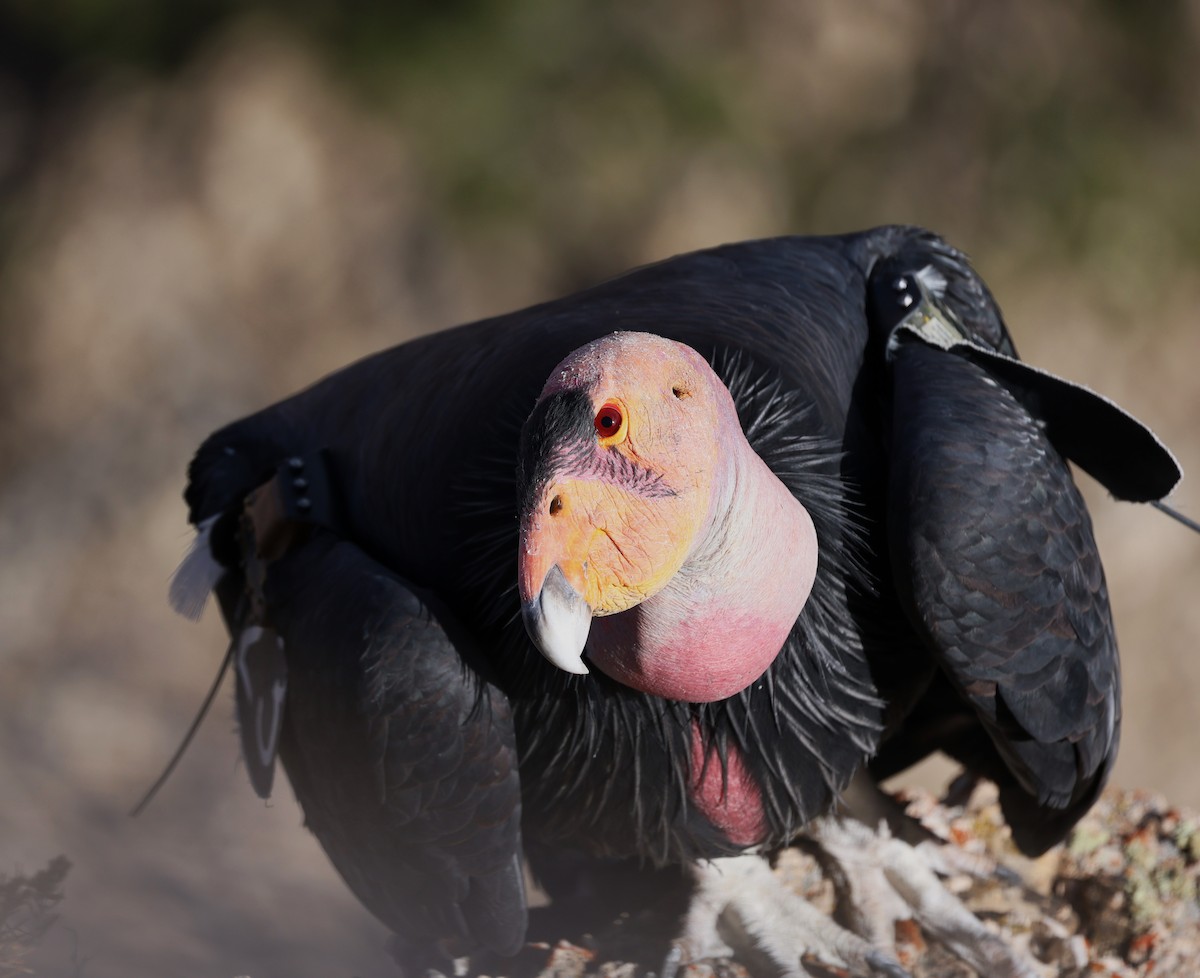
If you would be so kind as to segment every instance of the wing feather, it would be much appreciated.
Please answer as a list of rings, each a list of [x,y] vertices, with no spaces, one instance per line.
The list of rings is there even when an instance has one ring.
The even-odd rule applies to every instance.
[[[1008,390],[991,383],[984,369],[953,354],[919,344],[903,344],[893,361],[893,415],[889,521],[894,573],[908,595],[912,617],[958,693],[971,704],[1012,778],[1001,778],[1002,798],[1017,841],[1032,849],[1045,848],[1058,826],[1068,826],[1098,793],[1115,759],[1119,730],[1119,664],[1106,586],[1087,511],[1066,464],[1037,422]],[[1041,817],[1029,811],[1030,806],[1062,812],[1063,818]]]
[[[428,946],[434,939],[448,947],[486,946],[505,954],[515,952],[524,936],[526,911],[520,863],[520,795],[514,734],[507,699],[464,661],[464,653],[451,642],[432,599],[420,595],[353,544],[320,530],[269,567],[265,591],[268,611],[284,643],[289,665],[289,685],[280,754],[311,828],[350,887],[371,911],[412,946]]]

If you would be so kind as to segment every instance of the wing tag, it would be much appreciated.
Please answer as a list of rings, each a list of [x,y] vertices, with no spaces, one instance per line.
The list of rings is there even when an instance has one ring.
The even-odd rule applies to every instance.
[[[915,340],[973,361],[1010,392],[1043,424],[1048,439],[1058,450],[1094,477],[1117,499],[1138,502],[1158,501],[1168,495],[1182,478],[1182,470],[1172,453],[1148,427],[1110,400],[1084,386],[1053,375],[971,340],[952,312],[937,303],[929,288],[930,278],[924,270],[893,279],[893,311],[899,318],[887,341],[887,358],[893,360],[903,342]]]
[[[271,628],[260,625],[248,625],[238,635],[235,652],[237,686],[236,701],[243,757],[253,787],[260,798],[270,797],[287,686],[287,668],[282,638]]]

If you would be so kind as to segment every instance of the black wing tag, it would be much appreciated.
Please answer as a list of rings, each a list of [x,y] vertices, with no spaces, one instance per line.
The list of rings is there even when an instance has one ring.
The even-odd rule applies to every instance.
[[[1050,443],[1100,482],[1117,499],[1136,502],[1152,502],[1166,497],[1182,479],[1182,470],[1170,451],[1149,428],[1104,396],[972,341],[949,311],[940,306],[931,295],[940,276],[931,268],[893,278],[884,288],[891,290],[891,306],[898,319],[888,341],[889,358],[899,343],[914,339],[974,361],[1020,400],[1034,418],[1041,420]]]
[[[311,456],[290,458],[280,465],[275,476],[249,494],[244,501],[239,533],[248,611],[235,640],[235,661],[237,681],[237,713],[244,761],[256,794],[265,799],[270,796],[286,699],[287,665],[283,640],[272,625],[265,589],[270,564],[303,539],[311,526],[320,525],[332,529],[337,525],[324,452]]]
[[[237,686],[236,700],[243,756],[252,785],[259,797],[267,799],[271,792],[287,685],[287,668],[282,639],[272,628],[249,624],[238,636],[235,654]]]
[[[325,451],[286,459],[277,469],[275,476],[255,489],[245,498],[239,524],[239,539],[245,583],[247,613],[236,634],[234,654],[237,680],[237,712],[244,760],[255,792],[264,799],[270,796],[284,713],[288,678],[284,641],[274,627],[265,591],[270,564],[304,540],[315,525],[336,533],[340,528]]]
[[[241,511],[211,516],[198,524],[198,537],[171,584],[171,604],[181,613],[198,619],[209,590],[226,591],[220,602],[233,638],[215,679],[195,719],[163,772],[130,814],[134,816],[143,811],[173,771],[194,736],[218,692],[231,661],[236,663],[237,686],[236,703],[244,759],[254,790],[264,799],[270,796],[287,692],[287,669],[283,639],[270,625],[264,590],[267,565],[302,540],[313,525],[340,533],[327,452],[321,451],[311,455],[291,457],[277,467],[276,474],[242,500]],[[245,584],[244,591],[234,584],[228,589],[222,565],[213,557],[211,535],[224,515],[237,515],[236,534]]]
[[[246,498],[240,524],[240,540],[248,611],[235,637],[236,707],[243,757],[254,791],[263,799],[270,797],[287,685],[287,669],[282,640],[269,623],[267,605],[264,592],[268,562],[280,536],[287,532],[281,518],[275,479],[257,489]]]

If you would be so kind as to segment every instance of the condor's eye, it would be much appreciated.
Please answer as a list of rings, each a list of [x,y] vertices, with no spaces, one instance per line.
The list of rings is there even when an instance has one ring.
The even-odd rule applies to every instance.
[[[608,446],[616,444],[624,440],[626,429],[626,422],[624,413],[620,405],[611,401],[604,404],[597,413],[594,420],[594,425],[602,445]]]

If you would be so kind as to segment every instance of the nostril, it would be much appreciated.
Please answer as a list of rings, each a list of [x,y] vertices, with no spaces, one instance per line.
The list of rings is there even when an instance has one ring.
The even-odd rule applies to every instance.
[[[550,501],[548,510],[550,515],[553,516],[560,512],[563,507],[563,502],[560,495],[555,495]]]

